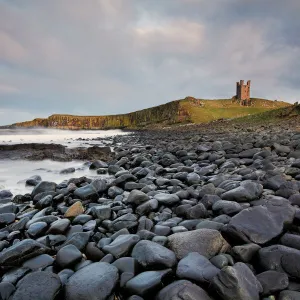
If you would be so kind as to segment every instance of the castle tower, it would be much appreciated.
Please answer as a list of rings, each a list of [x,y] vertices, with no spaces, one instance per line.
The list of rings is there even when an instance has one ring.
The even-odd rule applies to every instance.
[[[247,84],[244,84],[244,80],[240,80],[240,82],[237,82],[236,85],[236,95],[238,100],[250,100],[250,89],[251,81],[249,80],[248,79]]]
[[[250,97],[250,88],[251,82],[249,79],[246,84],[244,84],[244,80],[240,80],[240,82],[236,82],[236,99],[240,101],[241,105],[247,106],[251,104]]]

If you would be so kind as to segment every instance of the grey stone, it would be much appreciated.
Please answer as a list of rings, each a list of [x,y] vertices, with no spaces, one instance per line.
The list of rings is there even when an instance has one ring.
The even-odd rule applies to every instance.
[[[53,273],[44,271],[37,271],[27,275],[18,283],[18,287],[16,291],[13,295],[12,300],[31,300],[35,299],[48,300],[54,300],[60,290],[61,286],[61,282],[59,276]]]
[[[205,257],[196,252],[191,252],[185,257],[179,261],[177,268],[176,274],[178,278],[191,280],[200,283],[204,283],[211,282],[212,278],[216,276],[221,270],[217,268]]]
[[[143,240],[138,242],[133,249],[131,256],[136,259],[139,263],[141,265],[145,268],[149,269],[150,268],[160,268],[158,269],[166,268],[170,268],[174,267],[177,263],[175,253],[167,248],[152,241]]]
[[[175,252],[178,259],[181,259],[189,253],[192,252],[197,252],[202,255],[209,259],[218,254],[226,251],[229,247],[228,243],[224,239],[221,234],[217,231],[212,229],[198,229],[193,231],[178,233],[176,233],[168,237],[169,245],[170,249]]]
[[[88,299],[99,300],[106,300],[112,293],[118,281],[119,277],[117,268],[107,263],[100,262],[98,263],[93,263],[79,270],[72,276],[69,279],[65,286],[65,300],[84,300]]]
[[[261,285],[247,265],[243,263],[237,263],[232,267],[229,266],[222,269],[220,273],[213,279],[212,283],[212,287],[219,295],[222,299],[227,300],[233,300],[231,299],[240,300],[258,300],[260,299],[259,295],[262,291],[262,287]]]

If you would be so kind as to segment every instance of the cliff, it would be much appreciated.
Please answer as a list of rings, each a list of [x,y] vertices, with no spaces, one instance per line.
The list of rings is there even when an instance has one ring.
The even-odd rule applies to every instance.
[[[126,114],[101,116],[80,116],[59,114],[55,114],[45,119],[39,118],[29,121],[17,123],[10,126],[15,127],[43,127],[63,129],[112,129],[123,128],[132,129],[145,128],[161,126],[168,126],[176,124],[197,123],[204,123],[223,118],[233,118],[245,116],[250,114],[254,114],[282,107],[289,106],[290,104],[283,102],[260,99],[251,99],[251,106],[241,106],[239,102],[233,99],[226,99],[212,100],[198,99],[191,97],[186,97],[185,99],[173,101],[162,105],[130,113]]]

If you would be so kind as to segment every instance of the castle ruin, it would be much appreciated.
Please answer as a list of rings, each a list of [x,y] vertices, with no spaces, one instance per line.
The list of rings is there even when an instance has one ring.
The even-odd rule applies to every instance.
[[[251,81],[249,80],[248,79],[247,84],[244,84],[244,80],[240,80],[240,82],[236,82],[236,98],[243,106],[247,106],[251,105],[250,94],[250,87]]]

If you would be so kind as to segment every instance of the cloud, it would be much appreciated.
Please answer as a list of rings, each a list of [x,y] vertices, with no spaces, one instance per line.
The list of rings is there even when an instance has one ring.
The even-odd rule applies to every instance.
[[[55,113],[100,114],[124,113],[156,105],[190,95],[205,98],[222,98],[231,97],[235,91],[235,82],[240,79],[251,79],[253,96],[275,99],[280,98],[292,102],[297,100],[300,96],[299,86],[300,82],[300,45],[298,35],[300,29],[299,8],[299,0],[288,0],[284,2],[280,0],[227,0],[206,1],[202,0],[97,0],[83,1],[79,0],[25,1],[18,0],[10,1],[0,0],[0,109],[19,112],[17,115],[21,121],[31,116],[42,117]],[[9,117],[0,121],[3,125],[8,121]]]
[[[19,89],[13,86],[2,84],[0,82],[0,94],[13,94],[21,92],[19,90]]]

